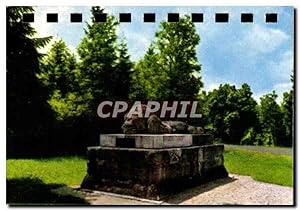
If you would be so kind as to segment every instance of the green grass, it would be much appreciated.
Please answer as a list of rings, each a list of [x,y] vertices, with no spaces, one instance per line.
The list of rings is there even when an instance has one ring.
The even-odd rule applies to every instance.
[[[61,157],[63,158],[39,159],[11,159],[7,160],[7,203],[14,205],[17,204],[25,205],[29,203],[38,204],[78,204],[82,205],[87,204],[84,196],[70,188],[69,185],[79,185],[83,179],[86,173],[86,160],[79,157]]]
[[[22,177],[37,178],[41,180],[46,184],[54,183],[56,184],[75,185],[79,185],[82,181],[86,173],[86,167],[87,163],[85,159],[78,157],[59,157],[61,158],[39,159],[11,159],[7,160],[7,179],[18,178]]]
[[[225,150],[224,156],[226,169],[231,173],[250,176],[254,179],[259,181],[276,184],[287,186],[293,186],[293,160],[291,156],[283,155],[279,155],[268,153],[257,152],[245,150],[237,150],[231,149],[229,150]]]

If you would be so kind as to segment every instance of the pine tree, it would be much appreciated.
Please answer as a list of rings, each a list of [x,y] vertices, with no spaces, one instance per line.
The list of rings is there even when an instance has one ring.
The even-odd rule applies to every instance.
[[[77,68],[77,64],[75,56],[70,51],[64,41],[60,39],[54,42],[46,56],[41,59],[41,70],[38,75],[38,77],[43,84],[48,90],[50,94],[49,97],[48,102],[56,115],[56,119],[60,121],[71,122],[75,121],[75,119],[83,114],[88,107],[86,101],[89,96],[80,90],[80,83],[82,79],[79,74],[79,70]]]
[[[76,62],[75,56],[72,54],[63,40],[59,39],[59,40],[55,41],[48,53],[41,60],[41,71],[39,72],[38,77],[42,82],[49,90],[50,93],[52,93],[56,90],[60,91],[63,96],[68,92],[72,91],[72,87],[74,89]]]
[[[105,119],[105,121],[97,116],[97,108],[100,102],[104,100],[119,100],[128,98],[128,91],[130,88],[130,78],[132,66],[127,50],[126,43],[119,40],[116,31],[118,24],[114,16],[107,15],[106,22],[102,23],[95,21],[95,16],[105,11],[99,7],[91,7],[92,18],[92,22],[87,24],[85,35],[82,40],[77,49],[80,61],[78,65],[79,72],[78,74],[81,79],[80,83],[81,95],[85,95],[85,101],[88,106],[84,111],[84,123],[89,129],[88,133],[92,134],[91,140],[95,140],[98,139],[99,128],[101,128],[101,132],[118,132],[121,127],[121,120],[114,119],[112,120]]]
[[[122,40],[118,49],[118,56],[115,69],[113,72],[111,80],[112,80],[111,87],[112,92],[115,99],[128,99],[129,92],[131,85],[131,80],[130,80],[132,72],[133,64],[130,60],[130,56],[128,54],[127,44],[126,44],[125,40]]]
[[[82,84],[82,89],[87,92],[91,93],[92,99],[92,113],[95,109],[101,98],[102,99],[111,99],[113,96],[113,91],[111,88],[111,83],[112,75],[115,70],[117,63],[117,46],[118,48],[117,42],[116,27],[118,24],[113,16],[107,16],[107,21],[103,23],[94,22],[95,18],[94,19],[95,14],[104,12],[101,8],[97,7],[92,7],[92,13],[93,15],[92,20],[93,22],[87,25],[87,29],[85,31],[85,35],[78,47],[78,53],[80,57],[80,61],[79,66],[81,73],[81,75],[84,80]]]
[[[32,7],[7,7],[7,18],[6,22],[7,28],[7,59],[6,57],[7,65],[6,79],[7,81],[7,142],[8,154],[13,153],[18,153],[18,148],[23,152],[31,151],[29,147],[40,143],[48,138],[48,131],[51,126],[52,119],[51,110],[47,103],[47,99],[49,94],[46,89],[44,89],[35,74],[39,71],[39,59],[41,56],[36,49],[43,47],[50,41],[51,37],[41,38],[33,38],[36,33],[29,23],[22,22],[22,17],[23,13],[30,13],[34,11]]]

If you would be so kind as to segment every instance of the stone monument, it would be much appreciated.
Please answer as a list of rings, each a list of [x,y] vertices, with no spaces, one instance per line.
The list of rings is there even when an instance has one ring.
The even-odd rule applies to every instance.
[[[224,146],[219,144],[213,144],[213,139],[212,135],[204,134],[202,128],[187,125],[185,122],[175,121],[161,121],[154,113],[147,119],[139,118],[133,113],[130,117],[126,116],[122,129],[125,134],[100,134],[100,146],[88,147],[87,153],[88,157],[88,164],[87,174],[82,183],[81,188],[98,190],[130,195],[151,199],[159,200],[169,195],[200,184],[220,178],[227,177],[228,173],[224,167],[224,160],[223,156]]]

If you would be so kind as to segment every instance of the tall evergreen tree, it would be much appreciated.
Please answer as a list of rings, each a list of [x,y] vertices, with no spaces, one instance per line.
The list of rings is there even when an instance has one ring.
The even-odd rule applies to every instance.
[[[22,22],[22,17],[24,13],[30,13],[34,11],[32,7],[7,7],[7,18],[6,22],[7,28],[7,83],[7,132],[8,148],[9,150],[13,140],[23,141],[24,150],[26,151],[25,146],[29,147],[30,146],[29,142],[36,141],[43,136],[46,136],[47,129],[51,121],[51,116],[50,109],[47,103],[47,99],[48,95],[47,90],[42,87],[35,74],[39,71],[39,58],[41,56],[36,49],[44,46],[50,41],[51,37],[41,38],[33,38],[36,32],[29,23]],[[19,141],[18,145],[15,142],[14,146],[21,145]]]
[[[127,45],[125,41],[126,40],[121,40],[121,42],[118,47],[116,65],[113,72],[112,71],[111,82],[111,88],[113,95],[116,99],[128,99],[130,89],[131,85],[131,81],[130,79],[132,72],[133,64],[130,60],[130,57],[128,53]]]
[[[52,94],[55,90],[59,90],[64,96],[68,92],[73,91],[70,89],[74,88],[75,79],[76,61],[75,56],[72,54],[63,40],[59,39],[60,40],[55,41],[51,47],[49,51],[41,60],[41,70],[38,75],[38,77],[49,90]]]
[[[132,66],[127,50],[126,43],[118,39],[116,31],[118,23],[114,17],[109,15],[108,15],[105,23],[96,22],[96,15],[104,12],[102,8],[98,7],[91,7],[92,17],[92,22],[87,24],[85,35],[77,48],[80,59],[79,66],[80,73],[79,74],[82,79],[80,83],[81,92],[88,96],[86,102],[88,107],[84,112],[85,119],[96,139],[100,127],[102,132],[107,131],[111,132],[120,130],[121,122],[114,122],[117,120],[109,120],[105,119],[105,122],[98,117],[96,112],[99,104],[102,100],[114,100],[127,99],[130,83],[130,78]]]
[[[99,7],[92,7],[92,23],[88,24],[84,37],[78,48],[78,53],[80,57],[80,61],[79,65],[84,82],[82,84],[82,89],[90,93],[92,97],[91,102],[92,107],[92,112],[94,112],[97,105],[101,99],[108,99],[112,100],[121,98],[128,97],[129,75],[131,71],[131,63],[127,51],[126,45],[124,42],[120,45],[119,45],[116,32],[116,28],[118,23],[113,16],[107,16],[107,21],[104,23],[95,22],[95,15],[104,11]]]
[[[77,64],[75,56],[70,51],[64,41],[60,39],[54,42],[46,56],[41,59],[41,70],[38,75],[38,77],[45,87],[47,87],[50,94],[48,101],[56,115],[56,119],[60,121],[63,120],[70,120],[72,123],[74,119],[79,116],[88,108],[86,101],[87,97],[86,93],[81,93],[80,86],[81,79],[77,68]]]

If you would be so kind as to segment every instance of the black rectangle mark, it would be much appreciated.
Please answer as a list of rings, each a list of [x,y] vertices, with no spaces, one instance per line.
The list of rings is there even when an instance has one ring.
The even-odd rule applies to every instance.
[[[133,138],[116,138],[116,147],[125,148],[133,148],[137,147],[135,145],[135,139]]]
[[[253,14],[251,13],[242,13],[241,16],[241,22],[246,23],[253,22]]]
[[[155,22],[155,13],[144,13],[144,22]]]
[[[179,22],[179,13],[168,13],[168,22]]]
[[[227,13],[216,13],[215,16],[215,22],[224,23],[228,22],[229,20],[229,14]]]
[[[56,13],[47,13],[47,22],[53,23],[58,22],[58,14]]]
[[[94,15],[94,22],[102,22],[103,23],[107,21],[107,14],[105,13],[98,13]]]
[[[203,13],[192,13],[191,17],[192,15],[192,22],[203,22]]]
[[[34,22],[34,13],[25,13],[24,15],[23,13],[22,20],[23,18],[23,22],[25,22],[29,23]]]
[[[267,13],[265,16],[265,21],[268,23],[277,23],[277,13]]]
[[[82,22],[82,14],[80,13],[71,13],[71,16],[70,21],[76,23]]]
[[[120,13],[119,16],[119,21],[122,22],[131,22],[131,13]]]

